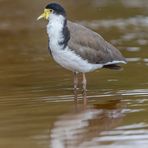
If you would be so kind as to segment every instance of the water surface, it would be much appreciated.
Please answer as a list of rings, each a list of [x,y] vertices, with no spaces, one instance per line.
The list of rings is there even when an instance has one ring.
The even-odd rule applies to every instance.
[[[148,76],[147,78],[148,69],[148,1],[144,0],[131,1],[127,0],[100,0],[82,0],[56,1],[63,4],[67,11],[69,19],[82,24],[96,31],[120,50],[128,60],[128,64],[124,66],[124,70],[120,71],[102,70],[87,74],[88,84],[88,104],[85,109],[82,102],[81,87],[79,90],[79,104],[75,105],[73,101],[72,86],[72,73],[63,69],[52,61],[47,50],[47,37],[45,29],[46,22],[43,21],[37,22],[36,19],[43,10],[44,6],[49,2],[45,0],[32,1],[12,0],[0,0],[0,16],[1,20],[0,25],[0,118],[0,147],[5,148],[24,148],[28,147],[33,148],[99,148],[133,147],[137,148],[142,147],[147,147],[148,143]]]

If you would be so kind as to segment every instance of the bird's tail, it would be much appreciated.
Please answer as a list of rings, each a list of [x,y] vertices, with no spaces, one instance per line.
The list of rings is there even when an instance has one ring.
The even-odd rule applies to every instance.
[[[114,64],[109,64],[111,65],[104,65],[103,68],[106,68],[116,70],[122,70],[122,67],[118,65]]]

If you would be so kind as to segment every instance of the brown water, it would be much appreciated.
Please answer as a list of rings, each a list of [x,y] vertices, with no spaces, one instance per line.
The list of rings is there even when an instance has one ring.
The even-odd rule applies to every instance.
[[[36,19],[43,9],[43,7],[50,1],[42,0],[35,1],[11,0],[0,0],[0,93],[0,148],[102,148],[122,148],[127,147],[131,148],[148,147],[148,54],[148,0],[137,0],[133,1],[127,0],[82,0],[80,1],[76,0],[60,1],[64,6],[68,13],[68,18],[72,20],[80,23],[93,29],[99,33],[107,40],[116,46],[126,56],[129,63],[125,65],[123,71],[102,70],[87,74],[88,84],[88,104],[85,110],[81,101],[76,107],[73,101],[72,86],[72,73],[63,69],[52,61],[48,54],[47,47],[47,37],[45,29],[46,21],[37,22]],[[80,95],[78,96],[82,100]]]

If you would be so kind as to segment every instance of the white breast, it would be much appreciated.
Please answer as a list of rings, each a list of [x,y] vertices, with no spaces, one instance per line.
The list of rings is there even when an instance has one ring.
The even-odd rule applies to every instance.
[[[55,61],[63,67],[74,72],[83,72],[83,73],[92,71],[99,68],[102,68],[103,65],[101,64],[92,64],[88,63],[88,61],[83,59],[73,51],[67,47],[64,49],[63,50],[63,46],[60,45],[59,42],[63,41],[63,36],[62,31],[64,23],[64,19],[63,16],[57,16],[53,14],[52,14],[49,19],[50,20],[47,26],[47,32],[50,39],[49,46],[51,50],[52,54],[53,57]]]
[[[49,45],[50,48],[53,49],[58,49],[62,47],[59,47],[59,42],[63,41],[64,37],[63,39],[63,36],[62,32],[64,20],[63,16],[59,16],[52,14],[51,13],[49,20],[50,18],[50,20],[47,26],[47,32],[50,40]]]

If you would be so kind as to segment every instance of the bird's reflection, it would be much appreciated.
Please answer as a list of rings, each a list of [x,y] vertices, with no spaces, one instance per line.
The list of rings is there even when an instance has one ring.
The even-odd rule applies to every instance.
[[[88,100],[87,99],[87,90],[83,90],[82,93],[83,102],[83,106],[86,107],[87,105]],[[78,90],[76,89],[75,88],[73,92],[74,96],[74,103],[77,105],[79,101],[78,100]]]
[[[122,119],[123,116],[122,111],[122,106],[120,100],[116,99],[117,100],[108,101],[102,104],[97,104],[97,103],[84,109],[84,107],[80,106],[76,106],[76,110],[71,113],[60,116],[54,124],[53,128],[51,131],[51,146],[49,147],[56,148],[76,148],[80,147],[80,148],[85,146],[85,148],[89,147],[89,144],[97,137],[99,137],[99,134],[103,131],[109,130],[116,127]]]

